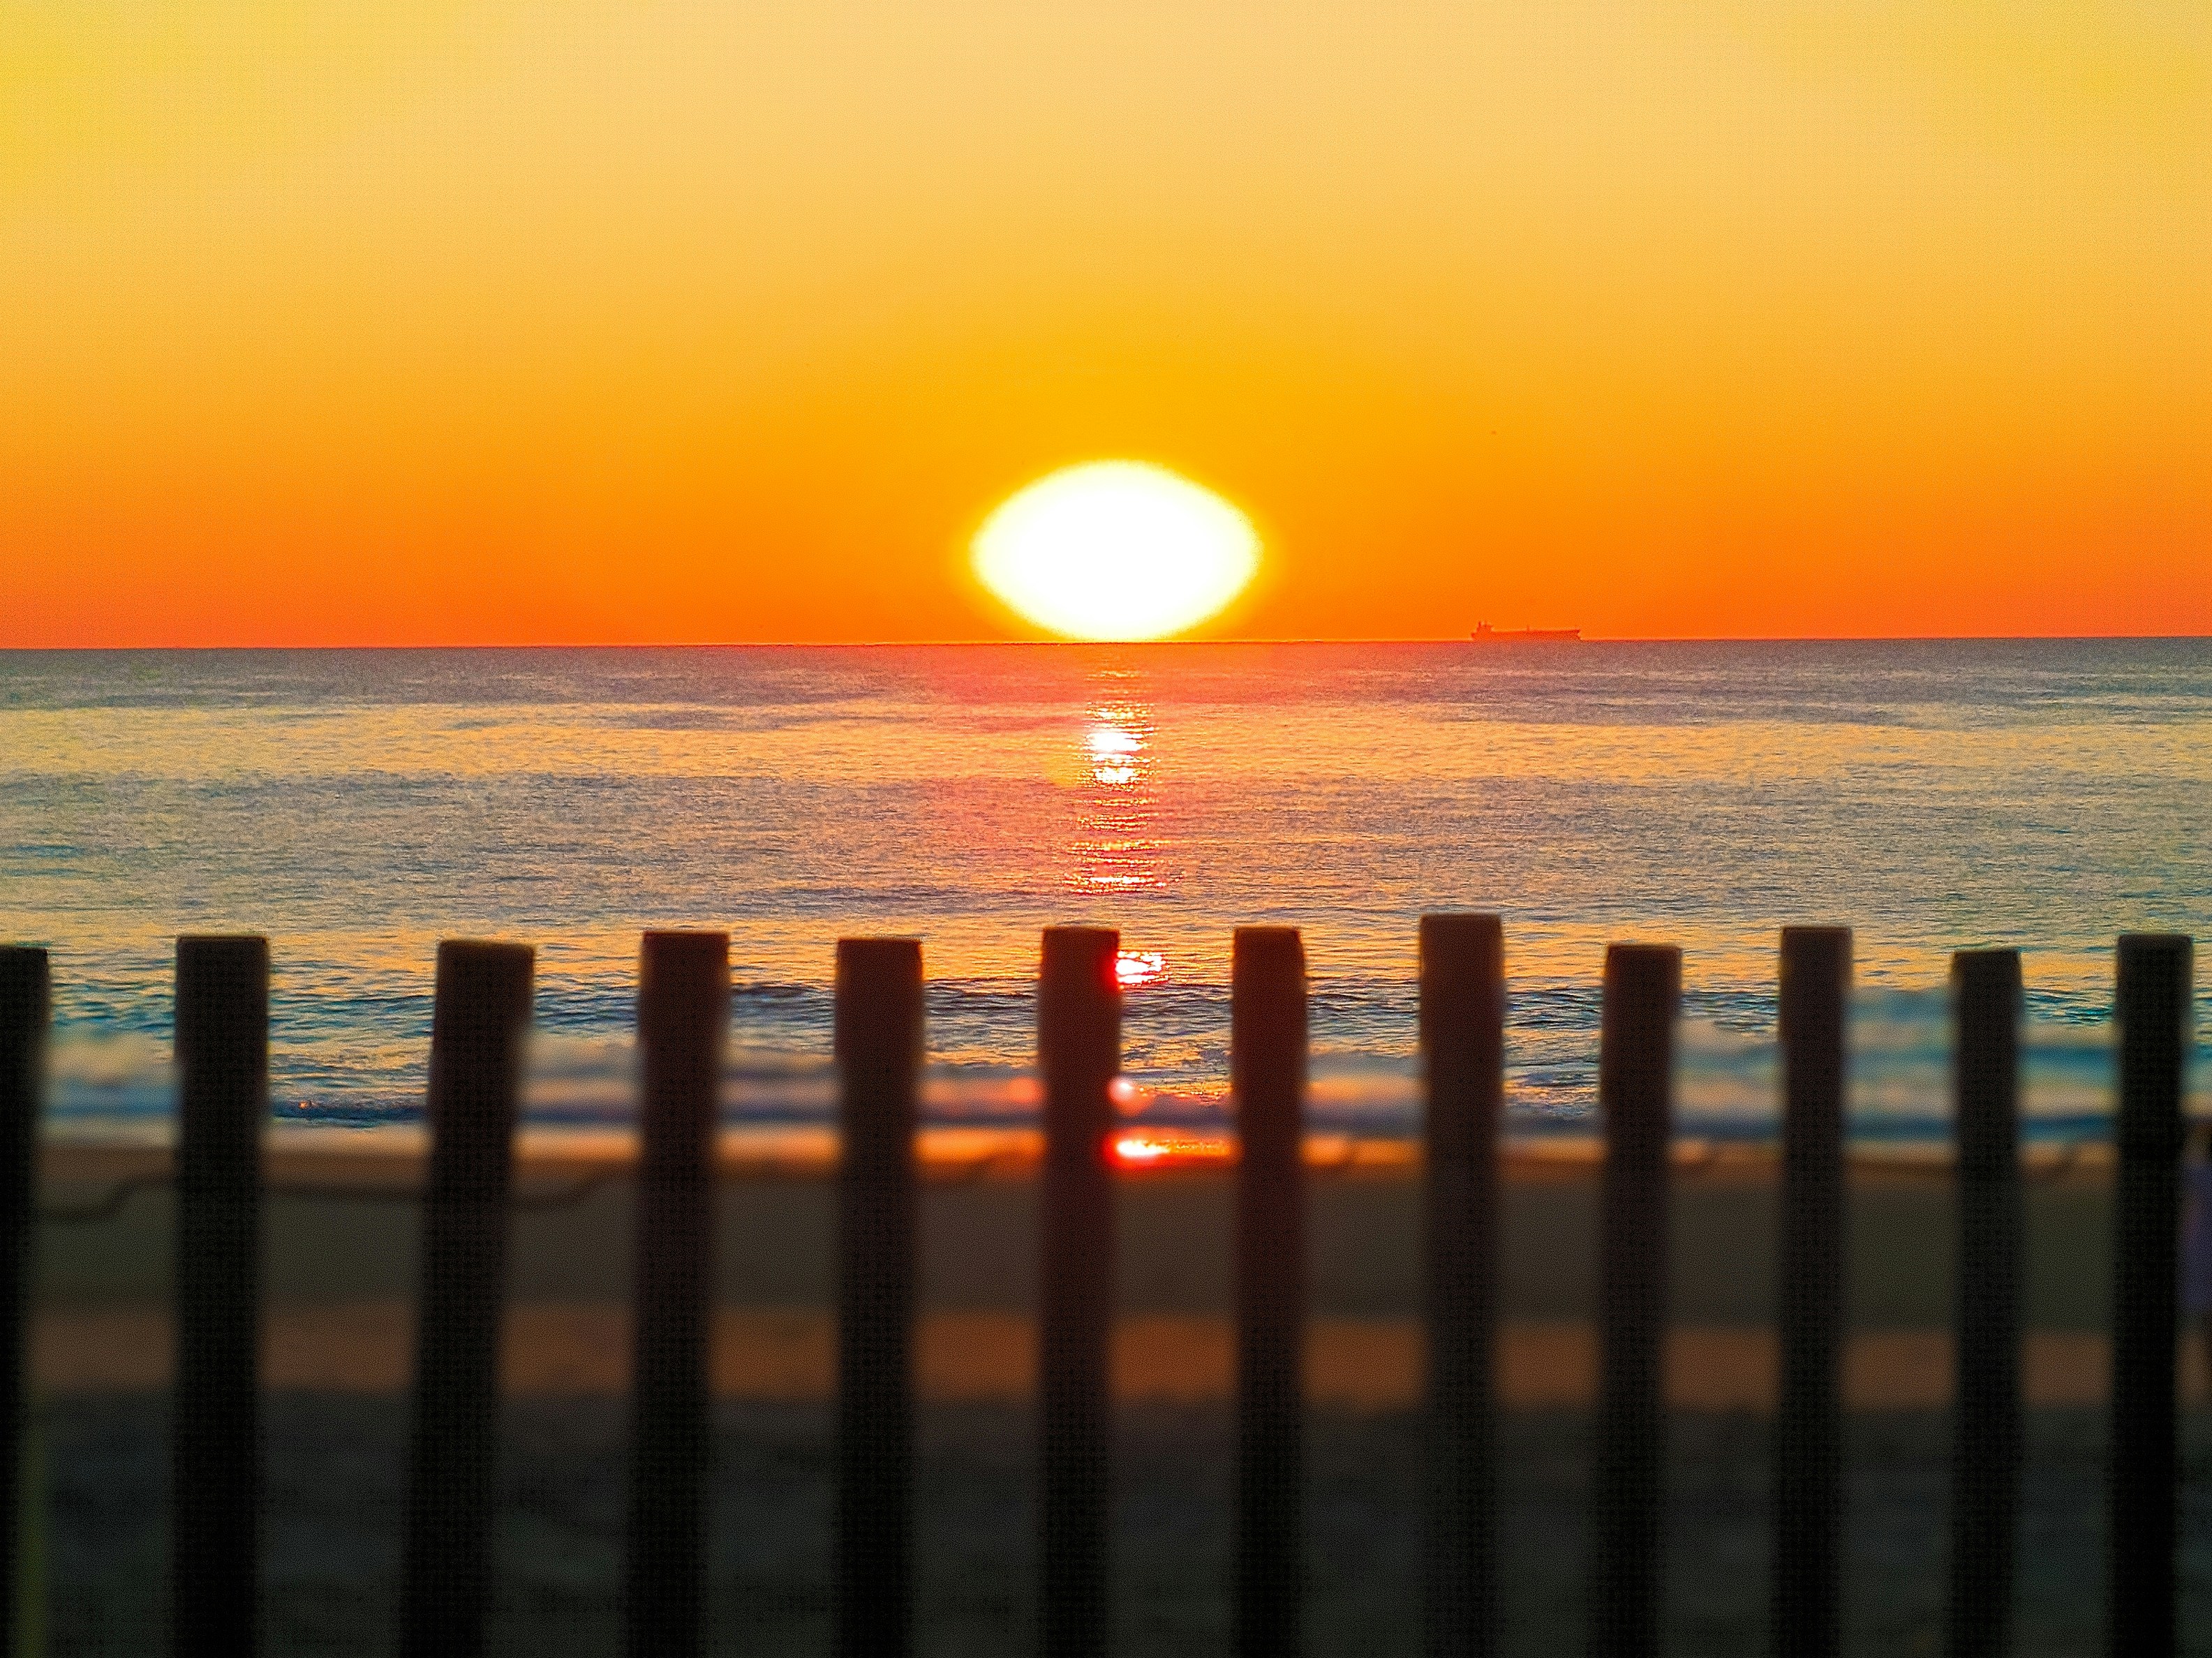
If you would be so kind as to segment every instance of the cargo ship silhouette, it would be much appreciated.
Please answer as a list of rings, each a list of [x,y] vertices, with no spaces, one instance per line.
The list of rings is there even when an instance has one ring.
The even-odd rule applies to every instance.
[[[1469,637],[1476,643],[1560,642],[1581,642],[1580,629],[1526,629],[1510,630],[1497,630],[1486,622],[1479,624]]]

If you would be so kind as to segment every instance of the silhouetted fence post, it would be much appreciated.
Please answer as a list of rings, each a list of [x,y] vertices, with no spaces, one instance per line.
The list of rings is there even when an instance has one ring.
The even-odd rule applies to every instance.
[[[1043,1079],[1046,1147],[1041,1191],[1042,1247],[1039,1369],[1041,1570],[1039,1619],[1043,1658],[1102,1658],[1109,1648],[1110,1345],[1114,1278],[1114,1236],[1109,1142],[1114,1121],[1109,1086],[1120,1069],[1119,934],[1109,928],[1054,927],[1044,931],[1040,996],[1039,1060]]]
[[[641,942],[637,1024],[640,1052],[641,1133],[636,1192],[631,1458],[624,1605],[627,1649],[633,1658],[693,1658],[705,1649],[706,1497],[711,1453],[708,1418],[715,1134],[729,996],[728,937],[723,932],[648,932]]]
[[[2022,1212],[2018,1152],[2018,1048],[2022,981],[2018,950],[1959,951],[1953,958],[1958,1260],[1956,1281],[1956,1376],[1948,1612],[1950,1658],[2000,1658],[2009,1652],[2022,1432],[2021,1385],[2021,1259]]]
[[[0,1355],[0,1647],[13,1650],[31,1612],[26,1600],[37,1587],[24,1575],[24,1538],[20,1524],[27,1501],[36,1499],[25,1491],[27,1426],[27,1324],[33,1292],[37,1146],[44,1100],[51,993],[47,954],[43,949],[0,945],[0,1341],[6,1345]]]
[[[840,1083],[838,1467],[836,1585],[836,1650],[845,1658],[905,1658],[912,1645],[911,1499],[913,1445],[912,1333],[916,1289],[916,1204],[915,1157],[918,1087],[924,1052],[923,976],[921,943],[911,938],[846,938],[837,943],[835,1045]]]
[[[1428,1341],[1428,1504],[1425,1572],[1425,1649],[1431,1658],[1489,1658],[1498,1647],[1494,1371],[1498,1242],[1497,1143],[1504,1102],[1504,989],[1501,920],[1492,914],[1430,914],[1419,920],[1419,1038],[1425,1094],[1426,1318]]]
[[[2156,1658],[2176,1650],[2177,1420],[2175,1373],[2179,1327],[2177,1269],[2183,1093],[2193,985],[2191,940],[2177,935],[2124,935],[2118,942],[2118,1097],[2112,1323],[2112,1437],[2109,1500],[2108,1650],[2128,1658]]]
[[[1778,1320],[1781,1371],[1775,1446],[1775,1544],[1772,1594],[1774,1650],[1788,1658],[1832,1658],[1839,1649],[1839,1546],[1842,1497],[1841,1357],[1847,1303],[1844,1151],[1846,1079],[1846,1002],[1851,972],[1851,933],[1845,927],[1785,927],[1781,939],[1779,1014],[1784,1105]]]
[[[180,1657],[248,1658],[257,1647],[259,1471],[258,1385],[261,1136],[268,1114],[269,947],[260,936],[181,937],[176,944],[174,1042],[179,1090],[175,1247],[176,1358],[173,1418],[171,1599],[173,1651]]]
[[[1238,1488],[1234,1649],[1243,1658],[1278,1658],[1299,1652],[1303,1544],[1303,1358],[1305,1303],[1305,1247],[1303,1134],[1308,1050],[1304,962],[1299,932],[1287,926],[1248,926],[1235,930],[1232,956],[1232,1081],[1239,1144],[1237,1193]]]
[[[424,1207],[401,1623],[404,1658],[477,1658],[482,1654],[491,1586],[501,1337],[512,1154],[532,1004],[533,953],[528,946],[483,941],[447,941],[439,945],[428,1103],[432,1143]]]
[[[1674,1040],[1680,981],[1680,952],[1671,946],[1615,944],[1606,957],[1599,1089],[1606,1134],[1601,1205],[1601,1374],[1594,1488],[1595,1570],[1592,1575],[1591,1649],[1595,1658],[1651,1658],[1660,1651],[1666,1418],[1662,1367],[1668,1315],[1668,1186]]]

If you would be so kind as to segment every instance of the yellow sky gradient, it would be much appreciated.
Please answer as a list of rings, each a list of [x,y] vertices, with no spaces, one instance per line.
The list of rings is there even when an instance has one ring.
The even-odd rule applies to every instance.
[[[1152,459],[1222,491],[1254,515],[1269,546],[1263,581],[1212,631],[1270,636],[1440,636],[1486,619],[1641,636],[2212,631],[2212,9],[1953,0],[1507,0],[1506,4],[950,3],[329,3],[327,0],[151,0],[128,7],[19,7],[0,40],[0,645],[933,639],[1024,635],[966,574],[965,539],[996,501],[1052,467],[1101,455]]]

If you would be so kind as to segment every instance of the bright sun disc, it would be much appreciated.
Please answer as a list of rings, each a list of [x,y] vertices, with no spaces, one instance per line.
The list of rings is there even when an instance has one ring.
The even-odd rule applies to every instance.
[[[1158,466],[1134,461],[1100,461],[1063,470],[1031,484],[1004,502],[982,525],[973,544],[974,568],[985,586],[1024,618],[1066,636],[1096,640],[1146,640],[1181,632],[1218,611],[1247,586],[1259,566],[1260,539],[1245,515],[1218,496]]]

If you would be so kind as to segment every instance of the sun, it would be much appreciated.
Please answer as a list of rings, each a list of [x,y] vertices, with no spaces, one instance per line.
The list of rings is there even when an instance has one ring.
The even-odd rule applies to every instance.
[[[972,544],[973,568],[986,587],[1023,617],[1062,635],[1087,640],[1150,640],[1182,632],[1218,612],[1248,585],[1259,567],[1261,541],[1249,520],[1234,506],[1199,485],[1153,464],[1107,459],[1064,469],[1029,485],[1000,505],[984,523]]]

